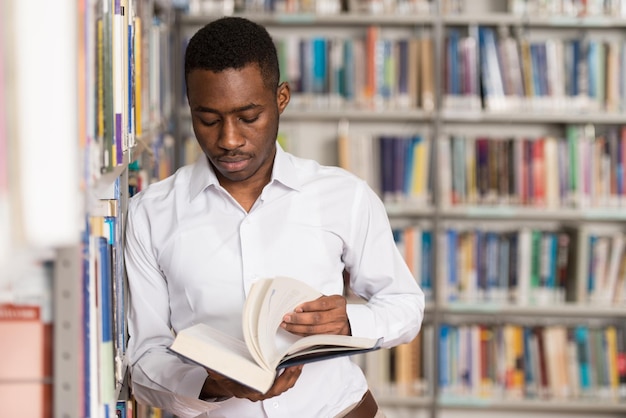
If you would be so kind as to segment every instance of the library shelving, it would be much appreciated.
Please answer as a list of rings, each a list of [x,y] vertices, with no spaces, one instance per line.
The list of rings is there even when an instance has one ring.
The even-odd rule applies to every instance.
[[[429,299],[422,333],[412,344],[358,358],[388,417],[525,416],[542,417],[580,416],[617,417],[626,414],[626,286],[626,260],[624,251],[626,191],[626,1],[613,1],[462,1],[237,2],[197,0],[186,2],[176,15],[174,48],[181,64],[186,40],[198,27],[219,16],[232,14],[249,18],[266,26],[277,42],[283,78],[291,83],[294,98],[281,120],[279,140],[288,151],[326,164],[341,165],[366,179],[384,200],[398,245]],[[180,68],[175,69],[176,164],[192,161],[195,151]]]
[[[126,417],[149,417],[151,410],[135,406],[127,382],[125,307],[128,299],[123,262],[123,235],[128,197],[154,178],[163,178],[174,165],[169,130],[171,78],[170,70],[170,42],[173,8],[169,0],[116,0],[39,2],[10,0],[0,5],[0,173],[0,257],[2,360],[14,370],[22,368],[28,372],[44,363],[46,375],[1,375],[1,415],[39,417],[114,417],[123,412]],[[40,351],[37,358],[27,359],[34,367],[22,367],[32,349],[16,351],[7,341],[30,330],[32,335],[14,342]],[[42,323],[53,331],[51,336],[44,335],[45,344],[39,343],[31,321],[25,321],[27,313],[30,319],[40,316]]]

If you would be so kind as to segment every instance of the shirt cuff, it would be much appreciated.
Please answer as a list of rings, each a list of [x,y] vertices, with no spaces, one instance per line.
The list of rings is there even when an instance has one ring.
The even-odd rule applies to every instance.
[[[348,304],[346,308],[352,336],[368,338],[378,338],[382,336],[376,334],[376,326],[372,326],[375,322],[374,313],[368,308],[366,304]]]
[[[205,381],[208,375],[207,371],[201,367],[195,367],[188,372],[183,379],[181,379],[177,388],[176,393],[180,394],[186,397],[198,399],[203,387]]]

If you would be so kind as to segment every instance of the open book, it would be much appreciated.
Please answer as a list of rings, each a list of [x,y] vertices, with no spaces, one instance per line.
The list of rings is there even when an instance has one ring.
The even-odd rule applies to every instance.
[[[289,333],[280,327],[284,314],[293,311],[295,307],[304,302],[314,300],[321,296],[319,292],[302,282],[291,278],[279,277],[258,280],[252,286],[243,310],[243,330],[244,342],[204,324],[196,324],[179,332],[170,348],[174,352],[201,365],[264,393],[272,386],[278,370],[289,366],[375,350],[381,347],[382,339],[374,339],[340,335],[325,334],[302,337]]]

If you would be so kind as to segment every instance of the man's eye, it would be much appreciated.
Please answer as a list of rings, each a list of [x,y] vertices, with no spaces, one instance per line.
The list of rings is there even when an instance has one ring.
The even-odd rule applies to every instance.
[[[218,123],[218,120],[209,120],[199,119],[202,125],[207,126],[213,126]]]
[[[238,119],[245,123],[252,123],[258,120],[258,116],[253,116],[255,117],[247,118],[241,117]]]

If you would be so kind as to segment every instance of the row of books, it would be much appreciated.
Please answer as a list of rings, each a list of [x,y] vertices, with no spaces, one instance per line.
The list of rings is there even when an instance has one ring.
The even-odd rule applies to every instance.
[[[191,15],[209,14],[228,15],[235,13],[311,13],[323,15],[343,13],[356,13],[415,14],[420,15],[433,13],[435,1],[429,0],[395,0],[391,1],[373,0],[353,0],[349,1],[333,0],[319,0],[315,1],[295,0],[184,0],[176,2],[181,8]],[[514,15],[527,16],[546,16],[576,18],[587,17],[626,17],[626,1],[618,0],[509,0],[505,7],[508,12]],[[444,14],[459,14],[471,11],[470,7],[466,4],[467,0],[440,0],[440,7]]]
[[[439,176],[442,207],[460,205],[509,205],[548,208],[586,208],[593,207],[618,208],[626,204],[626,180],[624,166],[626,159],[626,126],[607,126],[597,129],[591,125],[571,125],[566,127],[564,137],[557,137],[548,135],[536,137],[497,137],[462,135],[442,136],[439,142],[439,162],[441,167],[449,167]]]
[[[123,227],[122,223],[120,182],[118,178],[115,184],[113,197],[99,200],[99,207],[93,206],[88,216],[88,224],[83,241],[84,264],[82,289],[83,293],[82,306],[83,362],[83,413],[87,416],[99,416],[110,417],[114,416],[118,388],[122,386],[125,373],[125,353],[127,331],[125,317],[126,291],[122,252]]]
[[[264,13],[307,14],[332,15],[342,13],[367,13],[430,14],[432,10],[432,1],[426,0],[352,0],[348,1],[340,0],[241,0],[237,1],[231,0],[188,0],[181,6],[189,15],[230,15],[234,13]]]
[[[494,112],[511,111],[542,112],[574,112],[606,111],[616,113],[626,112],[626,41],[597,39],[589,36],[572,39],[550,39],[540,40],[515,37],[503,31],[498,35],[492,27],[482,26],[465,33],[459,28],[448,28],[443,48],[442,106],[443,110],[476,111],[483,109]],[[362,36],[327,36],[277,35],[276,41],[283,78],[292,85],[292,107],[354,109],[421,109],[429,112],[435,110],[434,60],[435,55],[433,39],[426,28],[419,36],[403,37],[385,35],[380,26],[369,26]]]
[[[430,225],[409,225],[393,228],[394,238],[416,280],[425,292],[427,301],[432,300],[434,279],[434,246],[438,245],[439,268],[438,291],[439,300],[444,303],[456,303],[477,304],[487,302],[502,306],[512,304],[523,306],[552,306],[556,304],[573,303],[590,306],[622,305],[626,300],[626,258],[625,231],[614,225],[554,228],[515,227],[507,226],[480,227],[466,226],[447,227],[436,235]]]
[[[415,279],[424,292],[426,301],[433,302],[433,286],[435,274],[434,259],[435,252],[434,250],[435,240],[433,230],[427,226],[417,225],[409,225],[402,227],[395,227],[393,230],[394,240],[400,252],[403,256],[407,264]]]
[[[434,60],[433,39],[429,35],[395,38],[382,34],[380,26],[368,26],[363,36],[343,37],[314,36],[310,37],[289,36],[276,38],[277,47],[283,80],[289,81],[292,91],[292,106],[326,108],[330,107],[345,108],[383,109],[388,108],[433,110],[435,105],[434,98]]]
[[[380,350],[352,358],[363,370],[373,391],[380,396],[432,397],[433,383],[438,386],[441,400],[449,399],[482,400],[495,399],[524,400],[571,400],[623,402],[626,397],[626,369],[622,364],[626,351],[626,330],[623,324],[606,323],[570,325],[566,324],[532,325],[513,323],[495,324],[470,321],[464,324],[444,323],[437,328],[425,323],[419,335],[411,342],[388,350]],[[433,362],[434,350],[437,350],[437,362]],[[437,371],[437,381],[433,382],[435,367]]]
[[[624,165],[626,158],[626,126],[596,127],[589,125],[567,125],[563,138],[549,135],[535,137],[531,136],[497,137],[454,134],[441,136],[438,141],[438,167],[442,167],[437,182],[442,209],[457,206],[519,206],[554,209],[571,208],[619,208],[626,205],[626,181]],[[418,207],[432,204],[433,177],[431,172],[433,152],[429,138],[423,135],[370,134],[351,132],[346,121],[339,123],[338,148],[338,164],[367,181],[387,203],[403,203]]]
[[[116,404],[116,418],[175,418],[174,415],[155,407],[149,406],[139,403],[133,398],[123,401],[118,401]]]
[[[473,228],[464,229],[450,228],[438,234],[440,275],[438,295],[441,301],[448,303],[460,302],[473,303],[492,302],[497,304],[540,305],[552,305],[569,301],[575,301],[575,277],[570,265],[571,239],[567,232],[525,228],[503,231]]]
[[[443,396],[497,399],[573,399],[616,401],[626,398],[626,369],[620,365],[626,353],[626,331],[623,324],[573,325],[553,325],[491,324],[472,323],[468,324],[444,324],[439,328],[438,361],[439,375],[438,384]]]
[[[547,1],[543,0],[508,0],[508,8],[509,12],[518,15],[572,17],[626,17],[626,1],[622,0],[553,0]]]
[[[532,40],[525,38],[518,39],[506,34],[498,36],[493,27],[478,27],[479,70],[484,108],[490,111],[528,110],[533,111],[595,111],[626,112],[626,43],[622,40],[604,40],[591,38]],[[446,42],[448,50],[447,57],[448,78],[467,77],[472,74],[462,70],[454,71],[461,65],[455,62],[475,61],[477,56],[463,58],[462,54],[476,54],[475,48],[455,49],[457,35],[456,30],[452,29]],[[447,96],[461,93],[454,89],[455,84],[448,83],[445,90]],[[476,95],[475,90],[462,93]]]
[[[511,303],[523,306],[544,306],[567,303],[574,303],[587,306],[623,305],[626,301],[626,254],[624,250],[624,232],[616,225],[553,228],[513,227],[486,228],[462,227],[448,228],[437,236],[440,265],[438,285],[440,301],[447,303],[475,303],[490,302],[503,305]]]
[[[626,300],[626,271],[625,232],[620,228],[610,227],[603,230],[592,230],[583,227],[579,235],[583,246],[579,260],[580,268],[579,279],[583,282],[578,286],[579,300],[599,304],[623,304]]]
[[[138,158],[160,160],[168,136],[160,132],[171,113],[171,47],[168,18],[154,0],[97,0],[85,8],[81,27],[85,41],[79,45],[79,54],[87,76],[82,80],[86,105],[81,121],[84,147],[86,196],[85,224],[80,242],[83,256],[81,284],[82,292],[80,319],[82,338],[80,342],[80,399],[75,400],[80,416],[111,418],[123,413],[117,399],[128,397],[122,391],[128,378],[126,353],[127,337],[126,313],[127,289],[123,260],[123,237],[126,199],[150,182],[153,173],[142,173],[141,180],[134,176]],[[128,171],[128,190],[122,172]],[[166,168],[171,172],[173,161],[172,156]],[[125,412],[129,418],[137,415],[132,413]]]
[[[422,135],[377,135],[341,133],[338,142],[339,165],[367,181],[374,190],[378,192],[386,203],[405,203],[417,206],[426,206],[432,203],[431,149],[430,140]]]
[[[153,14],[155,9],[152,1],[123,0],[114,4],[108,1],[101,0],[86,12],[85,34],[93,34],[94,39],[86,42],[84,49],[80,50],[84,60],[87,74],[95,74],[95,79],[87,79],[87,102],[94,105],[95,113],[86,115],[86,130],[91,178],[97,179],[101,173],[111,171],[114,167],[124,164],[124,154],[137,145],[137,139],[147,134],[156,127],[162,126],[165,118],[171,114],[171,87],[169,58],[171,54],[166,23]]]
[[[432,396],[433,363],[432,356],[432,349],[435,345],[434,336],[435,329],[432,324],[424,324],[420,332],[411,342],[388,349],[378,350],[364,354],[353,356],[352,360],[360,366],[366,377],[372,391],[378,396],[425,397]]]

